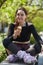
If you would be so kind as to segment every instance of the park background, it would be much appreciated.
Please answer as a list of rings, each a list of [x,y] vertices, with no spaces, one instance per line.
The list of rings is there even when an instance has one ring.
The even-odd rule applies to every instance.
[[[5,49],[2,44],[3,43],[3,39],[7,36],[8,26],[9,28],[10,23],[14,23],[15,19],[15,13],[18,7],[22,6],[26,8],[28,12],[28,14],[27,21],[32,22],[34,25],[38,33],[41,31],[43,31],[43,0],[0,0],[0,62],[4,60],[6,57],[7,56],[6,53]],[[31,43],[34,43],[34,38],[32,36],[31,41]]]

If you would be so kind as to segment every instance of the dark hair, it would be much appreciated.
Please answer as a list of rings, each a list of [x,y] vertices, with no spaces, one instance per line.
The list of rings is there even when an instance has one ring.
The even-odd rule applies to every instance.
[[[27,16],[27,10],[23,7],[19,7],[16,11],[16,15],[17,14],[18,10],[23,10]]]

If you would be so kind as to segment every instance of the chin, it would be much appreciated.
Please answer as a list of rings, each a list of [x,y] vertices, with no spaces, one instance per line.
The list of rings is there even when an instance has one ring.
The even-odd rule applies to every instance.
[[[23,21],[18,21],[18,23],[21,23]]]

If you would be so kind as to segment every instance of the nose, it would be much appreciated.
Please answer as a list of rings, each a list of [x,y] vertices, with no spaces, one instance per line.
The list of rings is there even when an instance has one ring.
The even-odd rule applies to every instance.
[[[21,18],[23,16],[20,14],[16,16],[19,18]]]
[[[18,16],[19,20],[22,16],[20,15]]]

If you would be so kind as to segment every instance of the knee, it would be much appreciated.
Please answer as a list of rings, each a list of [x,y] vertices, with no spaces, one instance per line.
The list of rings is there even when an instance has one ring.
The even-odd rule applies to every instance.
[[[3,41],[3,45],[6,49],[10,43],[10,40],[7,38],[6,37]]]
[[[34,47],[36,51],[36,53],[40,53],[41,51],[41,47],[42,49],[41,44],[36,44]]]

